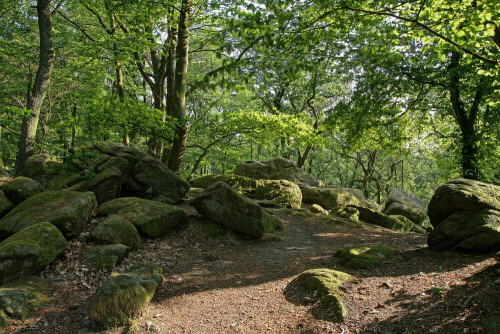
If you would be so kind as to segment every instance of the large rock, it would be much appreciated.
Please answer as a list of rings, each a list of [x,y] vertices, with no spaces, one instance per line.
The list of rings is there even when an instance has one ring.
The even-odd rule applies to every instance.
[[[281,222],[277,217],[271,215],[264,210],[254,201],[240,194],[225,183],[221,182],[217,182],[206,189],[201,193],[190,201],[190,204],[204,217],[244,234],[258,238],[262,237],[264,232],[271,232],[282,227]]]
[[[0,191],[0,218],[4,217],[7,213],[11,211],[15,206],[10,200],[3,192],[4,191]]]
[[[308,186],[319,187],[324,186],[323,182],[314,178],[304,170],[298,167],[290,160],[282,158],[277,158],[267,161],[250,161],[239,163],[234,170],[234,174],[248,177],[254,179],[283,180],[287,180],[295,183],[301,186]]]
[[[452,214],[438,224],[429,234],[427,242],[430,249],[438,251],[452,250],[452,251],[475,252],[486,253],[500,250],[500,211],[488,209],[482,209],[474,211],[458,211]]]
[[[119,244],[115,244],[113,245],[108,245],[98,246],[92,247],[86,250],[83,257],[85,261],[94,265],[97,270],[103,270],[110,269],[120,264],[123,259],[129,254],[130,248],[126,246]]]
[[[294,183],[290,181],[284,180],[259,180],[255,193],[254,197],[261,200],[268,200],[279,205],[279,206],[289,208],[295,208],[299,209],[301,207],[302,199],[302,194],[300,188]]]
[[[83,193],[72,191],[65,190],[61,191],[48,191],[32,196],[20,204],[0,220],[0,240],[1,240],[19,231],[28,226],[42,222],[49,222],[54,225],[67,237],[74,237],[80,234],[83,229],[92,216],[92,211],[96,208],[97,204],[94,194],[90,192]]]
[[[113,273],[96,292],[90,311],[90,317],[103,325],[107,328],[117,327],[115,326],[130,324],[135,316],[145,309],[153,297],[156,290],[163,280],[162,272],[160,267],[142,264],[135,264],[128,273]]]
[[[23,175],[38,181],[42,180],[46,176],[47,172],[46,168],[52,164],[61,164],[57,161],[44,154],[38,154],[40,155],[35,155],[28,158],[25,163],[23,169]]]
[[[416,196],[409,194],[405,192],[401,189],[396,189],[391,192],[387,199],[383,212],[388,215],[398,215],[405,216],[417,225],[422,223],[427,215],[425,206]]]
[[[42,222],[30,226],[9,237],[0,243],[0,284],[2,284],[26,276],[34,274],[41,270],[54,261],[67,247],[67,241],[59,230],[53,225],[46,222]]]
[[[371,224],[387,228],[392,230],[399,231],[410,231],[415,227],[414,223],[407,218],[403,216],[390,216],[374,210],[362,207],[355,207],[359,212],[359,219]]]
[[[26,177],[17,177],[4,185],[3,190],[4,193],[13,203],[18,204],[22,202],[28,198],[39,193],[43,191],[43,188],[40,183],[30,178]]]
[[[244,176],[234,175],[206,175],[190,181],[191,187],[200,188],[204,189],[217,182],[223,182],[229,185],[234,189],[240,191],[255,191],[259,182],[258,180],[252,179]]]
[[[111,167],[111,168],[102,170],[100,173],[88,180],[83,181],[70,187],[69,190],[84,192],[87,191],[91,191],[95,194],[98,204],[103,203],[114,199],[119,197],[121,188],[122,178],[122,173],[120,169],[116,167]]]
[[[430,219],[430,223],[435,227],[442,221],[457,211],[474,211],[484,209],[490,209],[500,211],[500,186],[495,185],[472,180],[462,179],[456,179],[444,184],[436,190],[428,205],[428,214]]]
[[[466,179],[455,179],[443,185],[437,189],[428,206],[428,214],[434,229],[429,233],[427,243],[432,250],[453,250],[480,253],[491,252],[500,250],[500,186]]]
[[[388,247],[381,245],[360,245],[358,246],[349,246],[338,249],[334,255],[344,267],[351,269],[370,269],[377,266],[384,260],[393,255],[393,251]]]
[[[106,219],[98,224],[96,228],[89,234],[89,240],[102,244],[121,244],[129,247],[133,250],[137,250],[143,248],[143,243],[137,230],[133,224],[117,215],[111,215]]]
[[[328,210],[330,210],[340,206],[348,206],[365,207],[376,211],[380,211],[380,206],[375,202],[365,198],[361,190],[349,188],[331,188],[312,187],[308,188],[302,188],[302,202],[309,204],[317,204]]]
[[[98,210],[98,215],[105,216],[115,214],[132,223],[137,229],[141,235],[150,238],[159,238],[164,236],[175,228],[179,226],[187,224],[188,220],[188,216],[185,211],[165,203],[132,197],[123,197],[102,204]]]

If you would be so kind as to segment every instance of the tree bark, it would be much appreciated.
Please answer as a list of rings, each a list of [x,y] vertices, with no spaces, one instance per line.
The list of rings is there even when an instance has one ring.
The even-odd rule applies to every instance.
[[[53,45],[50,0],[37,0],[37,6],[38,22],[40,41],[39,63],[34,84],[30,87],[26,105],[27,110],[31,110],[31,114],[23,119],[21,130],[21,136],[18,143],[18,153],[16,159],[15,174],[21,174],[23,170],[25,161],[33,154],[34,144],[41,107],[46,94],[50,79],[53,66],[54,52]]]
[[[179,174],[185,150],[187,138],[187,125],[185,121],[186,93],[186,83],[188,67],[189,32],[189,26],[190,16],[193,4],[193,0],[183,0],[181,10],[178,32],[178,41],[176,54],[178,58],[175,70],[175,87],[174,91],[176,100],[174,117],[178,123],[176,128],[168,163],[168,167],[177,174]]]

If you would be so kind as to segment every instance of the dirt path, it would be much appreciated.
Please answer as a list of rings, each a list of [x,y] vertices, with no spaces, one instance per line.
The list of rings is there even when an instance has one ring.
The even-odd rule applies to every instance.
[[[189,226],[164,239],[148,241],[144,249],[131,255],[116,270],[125,270],[132,263],[139,260],[163,266],[165,279],[151,303],[132,328],[121,328],[105,331],[87,318],[93,292],[110,273],[94,273],[79,262],[79,254],[86,245],[84,241],[85,233],[72,243],[66,257],[43,272],[42,276],[55,280],[61,286],[60,293],[54,296],[59,302],[58,306],[46,312],[39,310],[26,322],[13,323],[8,333],[121,333],[125,332],[150,333],[483,333],[482,323],[483,317],[500,313],[498,286],[491,272],[479,272],[496,261],[492,258],[430,252],[425,246],[425,236],[412,233],[402,233],[374,227],[362,228],[337,223],[333,225],[320,216],[294,214],[290,211],[276,211],[287,227],[283,233],[259,241],[240,238],[230,233],[213,240],[206,240],[203,229],[207,222],[194,216],[193,210]],[[315,305],[297,305],[286,300],[283,292],[288,283],[298,274],[309,268],[327,267],[345,271],[332,261],[332,255],[339,247],[365,243],[383,244],[397,250],[396,255],[381,266],[368,272],[348,272],[355,276],[343,285],[348,316],[344,324],[331,323],[313,311]]]

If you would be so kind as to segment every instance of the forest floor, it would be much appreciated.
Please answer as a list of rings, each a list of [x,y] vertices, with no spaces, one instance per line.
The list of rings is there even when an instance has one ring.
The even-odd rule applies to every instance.
[[[89,247],[84,238],[98,222],[95,218],[78,239],[71,241],[66,255],[39,274],[56,282],[58,289],[54,295],[55,307],[37,309],[27,320],[10,322],[7,333],[346,333],[484,333],[483,320],[488,316],[500,314],[499,270],[491,267],[498,261],[491,256],[469,256],[461,254],[432,252],[426,246],[426,237],[420,234],[397,232],[372,226],[361,227],[346,223],[333,222],[326,216],[315,215],[302,211],[272,210],[284,220],[285,231],[259,240],[245,239],[229,232],[217,239],[206,239],[206,220],[200,219],[192,208],[186,206],[191,215],[189,225],[163,239],[146,241],[144,249],[131,254],[115,271],[125,271],[134,261],[144,261],[162,266],[165,279],[150,304],[133,326],[104,330],[87,317],[93,294],[110,272],[96,272],[79,259],[82,249]],[[287,285],[304,270],[324,267],[343,271],[354,275],[340,287],[345,293],[344,302],[348,312],[344,323],[338,324],[329,321],[329,317],[318,309],[318,304],[297,304],[283,293]],[[360,271],[345,270],[331,259],[337,248],[358,244],[383,244],[394,249],[396,254],[375,269]]]

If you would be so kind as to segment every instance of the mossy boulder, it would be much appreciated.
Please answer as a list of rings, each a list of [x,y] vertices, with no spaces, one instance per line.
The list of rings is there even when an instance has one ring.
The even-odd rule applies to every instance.
[[[252,192],[256,190],[258,184],[257,180],[243,176],[237,175],[206,175],[191,181],[190,182],[191,187],[200,188],[204,189],[217,182],[223,182],[227,184],[237,191],[250,191]]]
[[[384,260],[393,255],[393,251],[388,247],[381,245],[360,245],[358,246],[350,246],[338,249],[334,255],[344,267],[351,269],[370,269],[379,265]]]
[[[485,209],[500,211],[500,186],[472,180],[462,179],[455,179],[440,186],[435,192],[428,205],[428,214],[430,219],[430,223],[435,227],[437,226],[448,217],[458,211],[475,211]]]
[[[310,291],[314,291],[321,295],[325,296],[329,294],[338,292],[338,289],[342,283],[346,281],[350,276],[349,274],[342,272],[324,268],[317,269],[312,269],[305,271],[299,275],[296,279],[296,283],[297,285]]]
[[[360,214],[359,210],[353,207],[351,207],[339,206],[334,208],[330,211],[330,215],[336,217],[344,218],[352,220],[358,223]]]
[[[202,192],[203,192],[204,188],[195,188],[191,187],[188,195],[190,197],[194,197],[196,196]]]
[[[3,192],[4,191],[0,191],[0,218],[4,217],[7,213],[11,211],[15,206],[10,200]]]
[[[328,210],[331,210],[340,206],[356,206],[365,207],[376,211],[380,211],[380,206],[376,203],[368,199],[366,199],[361,191],[357,189],[347,188],[332,188],[311,187],[307,188],[302,188],[302,202],[309,204],[317,204]]]
[[[486,253],[500,250],[500,211],[488,209],[482,209],[475,211],[458,211],[452,214],[442,221],[429,233],[427,241],[430,249],[438,251],[443,251],[447,250],[480,253]]]
[[[331,293],[325,296],[321,300],[322,307],[328,310],[332,317],[332,321],[341,323],[345,321],[345,317],[347,314],[347,310],[343,303],[343,294],[339,292],[334,292],[336,293]]]
[[[40,183],[30,178],[26,177],[17,177],[4,185],[3,190],[4,193],[13,203],[18,204],[22,202],[28,198],[39,193],[43,191],[43,188]]]
[[[84,174],[67,171],[61,171],[61,172],[52,176],[45,186],[45,190],[49,191],[53,191],[64,190],[78,183],[84,179]]]
[[[313,213],[317,213],[325,215],[329,215],[329,214],[328,210],[324,209],[324,208],[317,204],[312,204],[308,209],[309,211]]]
[[[31,276],[13,281],[0,286],[0,318],[4,319],[4,325],[10,319],[23,320],[27,318],[27,317],[33,309],[41,305],[48,305],[52,304],[52,298],[50,297],[54,290],[54,285],[47,281],[37,276]],[[2,328],[2,320],[0,319],[0,328]]]
[[[68,238],[74,237],[80,234],[83,229],[91,218],[92,212],[97,206],[95,195],[91,192],[80,192],[65,190],[60,191],[48,191],[32,196],[20,204],[0,220],[0,240],[9,236],[19,231],[28,226],[42,222],[48,222],[54,225]]]
[[[96,292],[90,311],[90,317],[107,328],[130,324],[135,316],[145,309],[153,297],[156,290],[163,280],[162,272],[160,267],[150,266],[142,264],[135,264],[128,273],[113,273]]]
[[[53,225],[46,222],[42,222],[30,226],[9,237],[0,243],[0,284],[2,284],[26,276],[34,274],[41,270],[54,261],[67,247],[67,241],[59,230]]]
[[[127,174],[131,169],[132,167],[132,163],[128,160],[124,158],[119,156],[114,156],[116,157],[111,157],[97,167],[97,172],[101,173],[109,169],[116,168],[120,170],[123,175]]]
[[[143,243],[135,226],[128,221],[117,215],[111,215],[100,223],[97,226],[89,235],[89,240],[102,244],[121,244],[129,247],[133,250],[137,250],[143,248]]]
[[[281,180],[287,180],[295,183],[301,186],[310,187],[319,187],[324,186],[323,182],[314,178],[303,169],[299,168],[290,160],[282,158],[277,158],[267,161],[248,161],[240,163],[234,168],[234,174],[247,177],[254,179]]]
[[[213,221],[228,227],[238,232],[254,237],[258,238],[262,237],[264,232],[272,232],[278,228],[282,227],[281,221],[261,208],[258,203],[237,192],[224,182],[217,182],[209,187],[189,202],[202,216]]]
[[[23,176],[34,179],[35,180],[40,181],[47,176],[48,171],[46,170],[55,165],[61,164],[61,162],[53,159],[49,156],[45,154],[38,154],[40,155],[35,155],[28,158],[25,163],[23,169]]]
[[[107,216],[115,214],[132,223],[137,229],[140,234],[148,238],[160,238],[164,236],[175,228],[187,224],[188,220],[188,216],[185,211],[165,203],[132,197],[123,197],[101,204],[98,210],[98,214],[102,216]]]
[[[105,270],[110,269],[120,264],[123,259],[129,254],[130,248],[126,246],[118,244],[112,245],[95,246],[90,248],[86,250],[83,257],[85,261],[94,265],[97,270]]]
[[[425,205],[415,196],[407,193],[401,189],[396,189],[391,192],[387,199],[383,212],[388,215],[399,215],[404,216],[412,221],[413,223],[418,225],[422,223],[426,217],[427,214]]]
[[[95,195],[98,203],[103,203],[114,199],[119,197],[121,188],[122,178],[122,174],[121,170],[117,167],[110,167],[112,168],[105,169],[93,177],[87,180],[81,182],[70,187],[69,190],[77,191],[82,192],[88,191],[92,191]]]
[[[356,207],[360,214],[359,219],[368,223],[390,229],[396,231],[410,231],[414,228],[414,223],[407,218],[403,216],[390,216],[377,211],[362,207]]]
[[[300,188],[294,183],[290,181],[284,180],[259,180],[256,187],[254,197],[261,200],[268,200],[282,207],[289,208],[295,208],[297,209],[301,207],[302,199],[302,194]]]

